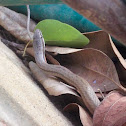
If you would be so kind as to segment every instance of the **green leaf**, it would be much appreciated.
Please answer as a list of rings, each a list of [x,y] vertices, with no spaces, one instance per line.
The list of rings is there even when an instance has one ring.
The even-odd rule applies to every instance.
[[[56,20],[51,19],[47,19],[42,21],[41,21],[37,24],[35,29],[40,29],[42,32],[44,39],[46,43],[46,44],[51,45],[62,46],[67,47],[71,47],[80,48],[88,44],[89,43],[89,39],[78,31],[78,30],[73,27],[69,25]]]

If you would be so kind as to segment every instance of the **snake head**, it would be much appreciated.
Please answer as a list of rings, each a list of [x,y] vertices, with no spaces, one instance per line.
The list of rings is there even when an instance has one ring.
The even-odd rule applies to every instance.
[[[41,50],[39,51],[40,53],[40,57],[42,57],[42,60],[45,61],[46,61],[45,58],[45,43],[42,33],[39,29],[36,29],[34,33],[33,40],[33,46],[34,50]],[[36,52],[38,51],[33,51]]]
[[[39,38],[37,39],[42,39],[43,37],[41,30],[37,29],[36,29],[34,33],[33,40]]]

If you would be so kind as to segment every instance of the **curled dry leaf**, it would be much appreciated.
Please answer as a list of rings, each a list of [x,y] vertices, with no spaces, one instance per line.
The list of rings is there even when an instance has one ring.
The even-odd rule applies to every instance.
[[[25,28],[27,28],[27,17],[24,15],[20,13],[18,13],[12,10],[7,8],[7,7],[0,6],[0,11],[7,15],[12,21],[16,22],[21,26]],[[36,25],[36,23],[32,20],[30,20],[30,27],[29,28],[31,32],[33,32]]]
[[[17,13],[13,11],[9,11],[9,9],[5,9],[4,7],[3,12],[2,10],[1,12],[2,8],[0,8],[0,25],[3,27],[13,35],[17,38],[25,42],[28,42],[32,40],[30,39],[28,34],[27,33],[26,25],[27,19],[25,23],[24,24],[24,20],[27,18],[25,16],[19,15],[18,16],[15,14]],[[30,32],[31,37],[33,36],[33,32]],[[32,22],[32,25],[35,26],[35,23]],[[19,21],[19,19],[23,20],[21,21]],[[20,16],[22,17],[19,18],[19,16]],[[25,17],[24,19],[22,18]],[[17,16],[17,18],[15,17]],[[33,28],[32,29],[33,31]]]
[[[117,72],[118,72],[119,77],[120,81],[124,81],[122,82],[126,83],[126,70],[123,66],[120,61],[117,61],[115,64]],[[125,84],[125,86],[126,86],[126,85]]]
[[[46,51],[51,52],[58,54],[66,54],[71,53],[82,50],[83,49],[78,49],[66,47],[50,46],[46,46],[45,49]]]
[[[124,126],[124,123],[126,126],[126,96],[124,96],[118,92],[112,91],[114,92],[112,92],[109,94],[108,95],[102,102],[98,108],[97,106],[97,110],[96,108],[93,118],[93,125],[96,126],[109,126],[107,125],[112,126]]]
[[[97,49],[101,51],[111,58],[115,57],[115,55],[113,51],[112,47],[110,43],[110,39],[108,34],[105,32],[101,30],[99,31],[84,33],[83,34],[89,38],[90,42],[89,44],[84,47],[85,48],[92,48]],[[54,47],[50,46],[46,46],[46,51],[51,52],[53,52],[59,54],[65,54],[72,53],[82,50],[82,49],[69,48],[65,47],[60,47],[52,46]]]
[[[50,77],[41,70],[35,63],[31,61],[29,64],[29,66],[32,72],[37,79],[44,87],[46,89],[50,95],[58,96],[59,95],[64,94],[68,94],[68,93],[79,97],[76,92],[75,92],[73,87],[69,86],[68,86],[62,82],[60,82],[54,78]]]
[[[48,52],[45,52],[46,57],[51,63],[56,65],[60,65],[60,63],[54,58],[53,58],[52,54],[51,56]]]
[[[28,47],[26,50],[27,53],[34,57],[34,52],[33,47]]]
[[[109,34],[110,41],[113,49],[116,55],[121,63],[126,70],[126,61],[122,56],[114,44],[112,40],[110,35]]]
[[[88,111],[83,110],[85,109],[83,108],[79,105],[75,103],[72,103],[68,105],[63,109],[66,111],[73,111],[77,110],[79,113],[80,119],[83,125],[84,126],[93,126],[93,122],[91,117],[90,116],[87,112]]]
[[[102,52],[98,50],[90,48],[89,49],[85,49],[80,51],[69,54],[63,55],[59,55],[58,58],[60,59],[59,62],[66,67],[83,78],[89,82],[95,91],[96,92],[97,92],[99,88],[102,91],[109,91],[118,88],[117,84],[118,85],[120,85],[120,84],[116,70],[114,65],[110,58]]]
[[[84,47],[85,48],[92,48],[97,49],[101,51],[111,58],[115,57],[115,55],[112,48],[110,41],[109,35],[105,32],[101,30],[92,32],[84,33],[85,36],[89,38],[90,42],[89,44]]]

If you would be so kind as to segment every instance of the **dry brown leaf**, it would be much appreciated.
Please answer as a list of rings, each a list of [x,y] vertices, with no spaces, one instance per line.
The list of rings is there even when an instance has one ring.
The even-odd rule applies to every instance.
[[[122,56],[114,44],[112,40],[110,35],[109,34],[110,41],[113,49],[116,55],[121,63],[126,70],[126,61]]]
[[[78,110],[79,112],[80,119],[83,125],[84,126],[93,126],[92,118],[90,116],[87,112],[88,111],[83,110],[85,109],[83,108],[79,105],[75,103],[72,103],[68,105],[63,109],[66,111],[75,111],[77,108],[77,112]]]
[[[120,84],[116,70],[114,65],[110,58],[106,55],[100,51],[95,49],[89,48],[91,49],[86,49],[76,52],[69,54],[63,55],[59,55],[58,58],[60,59],[59,62],[66,67],[72,71],[76,74],[77,74],[82,77],[89,82],[95,91],[96,92],[97,92],[99,88],[102,91],[109,91],[117,88],[118,86],[116,84],[120,85]],[[105,88],[104,86],[105,84]]]
[[[45,52],[46,57],[51,63],[56,65],[60,65],[60,63],[54,58],[53,58],[52,54],[51,56],[48,52]]]
[[[26,50],[27,53],[34,57],[34,52],[33,47],[28,47]]]
[[[74,9],[79,13],[94,23],[98,26],[106,31],[119,41],[123,43],[122,44],[126,45],[126,23],[125,25],[126,17],[126,13],[125,15],[126,7],[126,0],[116,0],[112,1],[108,0],[94,0],[96,1],[90,0],[61,0],[64,2]]]
[[[108,56],[111,58],[115,57],[115,55],[113,51],[112,47],[110,43],[109,35],[105,32],[101,30],[100,31],[96,31],[92,32],[84,33],[85,36],[88,37],[89,41],[90,40],[89,44],[84,47],[85,48],[92,48],[97,49],[103,52]]]
[[[103,52],[111,58],[115,57],[115,55],[113,51],[112,47],[110,43],[109,35],[105,32],[101,30],[99,31],[84,33],[82,33],[88,37],[90,41],[89,44],[84,47],[85,48],[92,48],[97,49]],[[82,49],[69,48],[65,47],[50,46],[46,46],[46,51],[51,52],[53,52],[59,54],[65,54],[72,53],[82,50]]]
[[[25,42],[27,42],[31,41],[31,40],[28,34],[26,27],[23,27],[21,23],[17,20],[16,19],[15,17],[14,19],[15,11],[13,15],[13,11],[9,11],[11,12],[9,13],[8,9],[6,12],[2,11],[0,11],[0,25],[3,27],[13,35],[17,38]],[[33,37],[33,32],[30,32],[30,36]],[[21,15],[21,17],[23,21],[23,17]],[[4,10],[6,10],[5,8]],[[10,16],[11,15],[13,16]]]
[[[39,68],[34,62],[30,62],[29,65],[30,68],[32,72],[39,82],[40,82],[50,95],[59,96],[57,95],[67,94],[71,94],[79,97],[75,91],[75,89],[73,87],[69,86],[64,83],[59,81],[54,78],[50,77],[46,74],[45,75],[44,71]]]
[[[117,72],[118,72],[119,77],[120,81],[123,81],[126,85],[126,70],[123,66],[120,61],[117,61],[115,64]]]
[[[118,92],[112,91],[114,92],[112,92],[109,94],[108,95],[102,102],[98,108],[96,109],[93,117],[93,125],[96,126],[123,126],[125,123],[126,125],[126,96],[124,96]]]
[[[102,91],[109,91],[117,88],[117,85],[114,83],[120,84],[116,70],[114,65],[112,61],[105,54],[98,50],[92,49],[82,49],[84,50],[77,51],[69,54],[63,55],[59,55],[58,58],[60,59],[60,63],[64,65],[64,66],[68,68],[75,73],[87,80],[92,86],[96,93],[97,92],[99,91],[96,89],[100,89]],[[33,55],[33,50],[32,48],[28,48],[27,51],[29,53],[32,55]]]
[[[46,46],[45,49],[46,51],[51,52],[58,54],[66,54],[71,53],[82,50],[83,49],[78,49],[66,47],[50,46]]]
[[[7,8],[7,7],[0,6],[0,11],[7,15],[12,21],[16,22],[21,26],[25,28],[27,28],[27,17],[24,15],[20,13],[18,13],[12,10]],[[30,25],[29,29],[32,33],[33,32],[36,25],[36,23],[32,20],[30,20]]]

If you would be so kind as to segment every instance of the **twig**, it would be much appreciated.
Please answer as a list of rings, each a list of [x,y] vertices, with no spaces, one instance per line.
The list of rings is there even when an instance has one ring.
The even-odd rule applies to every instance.
[[[1,38],[1,40],[5,45],[10,46],[11,46],[18,49],[22,51],[23,49],[24,51],[25,45],[23,44],[18,44],[14,42],[12,42],[8,40]]]
[[[28,34],[31,40],[33,38],[31,37],[29,28],[30,26],[30,9],[28,4],[27,6],[27,16],[28,14],[27,21],[27,28]]]
[[[27,31],[30,38],[32,41],[32,36],[31,38],[29,27],[30,29],[30,9],[28,4],[27,7],[27,16],[28,14],[27,19]],[[31,42],[30,40],[26,45],[24,49],[23,57],[24,55],[25,57],[25,53],[28,46]]]
[[[101,95],[103,99],[105,98],[101,90],[99,89],[97,89]]]
[[[52,57],[48,52],[45,52],[46,56],[46,57],[51,63],[56,65],[60,65],[60,64],[54,57],[53,59],[53,55]]]

